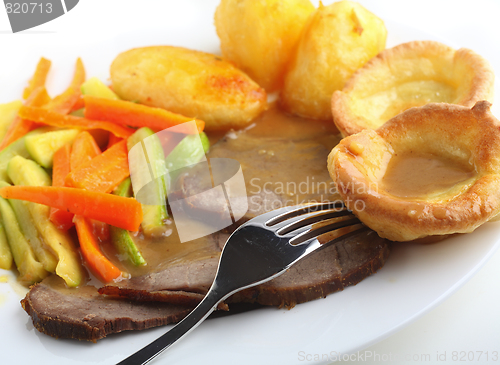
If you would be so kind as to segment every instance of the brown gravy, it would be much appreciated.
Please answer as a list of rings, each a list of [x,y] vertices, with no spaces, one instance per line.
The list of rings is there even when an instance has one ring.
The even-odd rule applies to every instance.
[[[202,238],[183,243],[179,240],[173,220],[169,220],[168,224],[171,228],[170,234],[163,237],[154,238],[146,238],[140,233],[132,236],[148,265],[143,266],[135,266],[117,254],[111,242],[104,242],[101,246],[106,255],[119,267],[125,272],[133,276],[139,276],[161,270],[167,266],[185,261],[199,260],[214,256],[220,253],[216,242],[212,239]]]
[[[428,153],[405,153],[392,156],[385,174],[381,182],[384,190],[390,194],[401,198],[414,199],[423,199],[438,196],[441,194],[448,193],[459,185],[464,184],[475,176],[475,172],[472,166],[464,166],[463,164]]]

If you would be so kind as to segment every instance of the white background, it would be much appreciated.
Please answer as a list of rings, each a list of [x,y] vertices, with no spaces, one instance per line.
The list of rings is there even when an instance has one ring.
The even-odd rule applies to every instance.
[[[6,14],[0,10],[0,102],[5,102],[18,98],[40,55],[40,49],[46,50],[43,55],[50,57],[66,52],[78,53],[79,48],[95,45],[95,58],[84,60],[90,76],[109,77],[99,64],[108,64],[124,44],[176,44],[176,34],[162,34],[162,25],[175,26],[178,31],[212,23],[213,10],[201,13],[196,11],[203,2],[203,8],[214,8],[217,1],[169,1],[81,0],[79,4],[66,15],[46,24],[18,34],[11,34]],[[398,356],[430,354],[433,364],[457,364],[465,361],[452,361],[452,351],[474,351],[474,363],[483,364],[500,363],[491,361],[491,351],[500,351],[500,252],[497,252],[483,268],[467,283],[443,303],[401,331],[371,346],[361,353]],[[437,36],[453,46],[471,48],[489,60],[500,76],[500,2],[493,0],[474,0],[462,1],[426,0],[410,1],[368,0],[359,2],[384,20],[392,20]],[[53,94],[63,89],[72,72],[72,64],[55,63],[50,79],[50,90]],[[217,48],[214,31],[210,34],[203,33],[195,35],[206,42],[200,48],[209,51]],[[135,33],[140,34],[145,29],[158,29],[146,41],[139,37],[134,39]],[[478,351],[490,352],[490,362],[485,362],[485,355],[477,362]],[[174,16],[178,8],[193,11],[181,18]],[[19,75],[19,83],[5,83],[6,78],[13,74]],[[446,361],[437,362],[436,355],[446,353]],[[384,363],[365,360],[351,363]],[[500,117],[495,104],[494,113]],[[419,363],[414,361],[393,363]]]

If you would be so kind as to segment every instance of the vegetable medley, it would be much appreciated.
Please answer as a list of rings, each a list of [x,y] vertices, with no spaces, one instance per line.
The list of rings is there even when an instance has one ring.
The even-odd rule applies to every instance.
[[[134,265],[145,265],[146,262],[133,238],[135,232],[154,237],[161,233],[168,215],[165,201],[168,184],[167,166],[175,166],[192,144],[192,137],[199,136],[181,125],[193,119],[165,110],[122,100],[107,86],[97,78],[86,79],[84,66],[81,60],[77,59],[73,78],[65,92],[52,98],[48,95],[45,84],[51,65],[49,60],[42,58],[22,96],[24,100],[0,105],[0,269],[11,269],[14,263],[19,273],[19,281],[27,285],[38,282],[53,272],[61,277],[70,288],[83,284],[86,277],[84,266],[104,282],[120,280],[127,275],[104,255],[99,243],[108,240],[112,242],[119,256]],[[131,185],[130,170],[141,168],[129,159],[129,151],[146,138],[153,147],[147,165],[155,167],[154,175],[162,177],[153,181],[150,188],[164,204],[150,205],[140,204]],[[163,143],[155,133],[174,126],[181,137],[165,157]],[[206,153],[209,143],[203,131],[205,124],[202,120],[194,119],[196,128]]]

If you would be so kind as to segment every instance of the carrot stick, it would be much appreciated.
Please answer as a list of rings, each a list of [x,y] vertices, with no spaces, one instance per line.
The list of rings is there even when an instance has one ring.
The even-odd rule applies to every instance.
[[[23,99],[28,99],[33,92],[39,87],[45,86],[46,79],[51,66],[51,61],[46,59],[42,57],[38,63],[34,74],[30,80],[27,87],[24,90],[23,95]]]
[[[93,137],[88,133],[88,132],[84,131],[79,133],[73,143],[70,158],[70,170],[72,171],[78,169],[82,165],[87,162],[88,162],[101,153],[100,149]]]
[[[56,186],[60,187],[64,186],[64,182],[67,175],[70,171],[70,166],[71,146],[70,144],[66,144],[57,151],[54,155],[53,161],[53,165],[52,186]]]
[[[125,140],[116,144],[101,154],[82,165],[77,169],[70,172],[65,181],[66,185],[82,189],[105,193],[109,193],[127,177],[130,175],[128,164],[128,152]]]
[[[74,226],[73,220],[74,216],[75,215],[71,213],[66,211],[51,207],[49,218],[52,223],[59,229],[65,231],[69,230],[70,228]]]
[[[71,171],[75,170],[89,162],[95,157],[102,153],[94,138],[88,132],[82,131],[74,141],[72,146],[70,159]],[[89,241],[96,243],[90,246],[98,249],[98,242],[109,240],[109,228],[108,224],[95,220],[89,220],[77,215],[75,220],[76,228],[80,238],[83,224],[86,230],[89,234]],[[101,269],[97,269],[94,265],[90,265],[104,280],[109,281],[110,277],[107,277],[106,272],[117,272],[109,268],[115,268],[113,264],[99,251],[99,255],[93,254],[89,251],[89,247],[85,245],[81,245],[82,253],[89,264],[91,261],[91,257],[95,260],[97,256],[101,265]],[[113,276],[111,279],[117,278]]]
[[[105,282],[109,282],[122,276],[122,272],[107,259],[99,248],[99,245],[94,235],[93,235],[91,223],[85,217],[76,215],[75,218],[75,224],[80,244],[82,254],[89,268]]]
[[[95,97],[88,95],[84,95],[85,107],[85,118],[102,120],[135,127],[147,127],[159,131],[177,125],[195,120],[199,132],[203,131],[205,122],[201,120],[187,117],[159,108],[155,108],[127,101]],[[183,133],[194,133],[187,128]]]
[[[52,186],[59,187],[63,187],[66,176],[70,173],[70,164],[71,146],[68,144],[59,149],[54,155],[52,174]],[[51,208],[49,218],[58,228],[65,231],[72,227],[74,214],[66,211],[55,208]]]
[[[115,144],[122,141],[122,138],[120,138],[114,135],[115,134],[110,134],[109,137],[107,148],[108,149]]]
[[[43,124],[65,128],[74,128],[86,130],[101,129],[112,133],[121,138],[126,138],[135,132],[133,129],[118,125],[110,122],[93,120],[54,112],[40,108],[24,106],[19,109],[19,116],[24,119]]]
[[[74,214],[71,213],[66,211],[51,207],[49,218],[52,223],[59,229],[65,231],[69,230],[70,228],[74,226],[73,220]]]
[[[61,94],[53,98],[44,108],[63,114],[68,114],[81,97],[81,86],[85,80],[85,70],[82,62],[79,57],[76,62],[74,74],[73,78],[68,88]]]
[[[11,124],[8,129],[3,139],[0,144],[0,151],[2,150],[13,142],[20,138],[30,131],[35,128],[35,124],[33,121],[29,120],[23,118],[18,115]],[[45,87],[39,87],[32,91],[29,96],[24,105],[29,106],[38,107],[43,105],[47,103],[50,99]]]
[[[9,199],[16,199],[29,201],[61,209],[90,219],[94,219],[117,227],[132,231],[137,231],[142,220],[142,213],[141,204],[133,198],[120,197],[116,195],[66,187],[40,186],[9,186],[0,189],[0,196]]]
[[[71,112],[77,111],[78,110],[84,108],[84,106],[85,106],[83,97],[80,96],[76,102],[73,106],[71,110]]]

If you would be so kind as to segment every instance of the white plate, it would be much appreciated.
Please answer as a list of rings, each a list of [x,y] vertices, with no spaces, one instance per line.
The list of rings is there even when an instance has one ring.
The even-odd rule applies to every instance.
[[[399,330],[437,305],[455,291],[479,269],[500,245],[500,222],[483,226],[472,234],[452,238],[438,244],[428,245],[405,244],[396,246],[386,265],[380,272],[357,285],[323,299],[299,305],[290,311],[273,308],[265,308],[228,317],[210,319],[160,358],[158,363],[198,364],[202,362],[224,364],[282,364],[327,363],[339,356],[365,348]],[[19,96],[40,55],[53,60],[53,69],[48,90],[53,94],[61,91],[71,74],[75,57],[82,56],[89,75],[107,79],[109,64],[118,52],[133,47],[156,44],[172,44],[217,53],[218,43],[212,24],[212,15],[217,1],[147,3],[159,9],[137,9],[138,14],[148,11],[147,15],[135,16],[130,8],[147,2],[110,1],[98,2],[82,2],[64,17],[23,34],[8,34],[5,19],[0,22],[0,39],[2,47],[2,58],[0,62],[0,102],[7,102]],[[114,364],[164,333],[165,328],[114,335],[95,344],[68,340],[57,340],[37,332],[18,303],[22,296],[7,284],[0,284],[0,342],[2,363],[59,363],[70,364],[93,363]],[[385,19],[389,32],[388,47],[409,40],[437,38],[424,32]],[[461,43],[458,38],[446,43],[453,46]],[[123,17],[106,18],[113,11]],[[102,22],[108,22],[109,27],[102,26]]]

